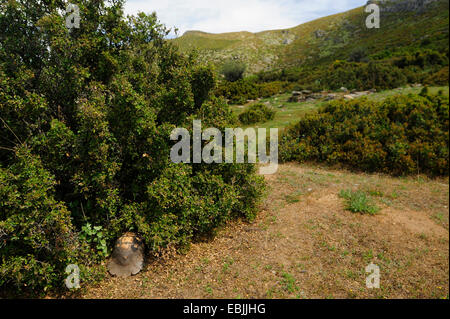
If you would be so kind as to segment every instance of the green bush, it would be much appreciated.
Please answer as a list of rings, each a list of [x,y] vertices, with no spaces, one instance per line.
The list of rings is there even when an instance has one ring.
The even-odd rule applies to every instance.
[[[377,206],[373,204],[371,199],[362,191],[344,190],[340,192],[339,197],[346,199],[346,209],[354,213],[368,214],[372,215],[376,214],[379,210]]]
[[[395,65],[401,68],[405,68],[409,66],[416,66],[422,68],[431,67],[436,66],[441,67],[448,64],[448,59],[446,55],[432,50],[422,50],[412,53],[408,53],[399,58],[395,59],[394,64]]]
[[[216,81],[213,69],[200,63],[195,56],[183,54],[165,38],[169,31],[159,23],[155,14],[123,17],[122,1],[106,4],[102,1],[74,1],[79,5],[82,18],[79,29],[67,30],[63,15],[65,4],[57,1],[23,3],[12,0],[0,6],[0,25],[2,32],[0,50],[0,265],[0,286],[2,290],[10,287],[38,292],[63,286],[64,270],[69,263],[79,264],[83,282],[95,277],[94,266],[103,260],[118,237],[127,230],[141,234],[150,252],[157,252],[169,246],[185,247],[192,238],[209,233],[231,218],[253,218],[264,187],[262,178],[257,176],[254,165],[231,165],[171,164],[170,150],[174,143],[169,136],[175,127],[191,128],[193,118],[220,129],[236,123],[236,119],[224,100],[213,96]]]
[[[225,78],[226,80],[230,82],[234,82],[240,80],[242,80],[246,69],[246,65],[242,62],[237,60],[229,60],[224,63],[221,69],[221,73]]]
[[[228,100],[230,104],[245,104],[249,100],[255,100],[259,98],[267,98],[277,94],[285,92],[290,90],[290,86],[288,82],[277,81],[265,83],[258,83],[254,80],[250,78],[245,79],[232,82],[226,81],[220,84],[217,89],[216,92],[217,95],[222,96]]]
[[[436,72],[431,74],[424,80],[424,84],[428,85],[447,86],[449,85],[449,67],[445,67],[440,70]]]
[[[259,91],[259,98],[268,98],[280,93],[283,93],[288,90],[289,86],[287,82],[275,81],[276,82],[263,83],[258,85]]]
[[[404,73],[398,68],[388,64],[376,62],[362,63],[337,61],[328,68],[320,77],[322,87],[327,89],[336,90],[342,87],[345,87],[349,89],[366,90],[374,88],[382,90],[396,88],[408,83],[408,80]]]
[[[285,82],[296,83],[297,87],[314,91],[329,90],[334,90],[344,87],[351,89],[364,90],[373,88],[382,89],[392,89],[410,83],[422,83],[432,85],[445,85],[448,81],[448,50],[440,52],[434,49],[413,48],[403,49],[396,51],[385,50],[369,56],[366,48],[357,48],[349,52],[347,61],[338,60],[333,63],[322,62],[317,64],[285,68],[280,70],[262,71],[256,75],[256,79],[259,84],[275,82]]]
[[[19,148],[16,154],[17,158],[14,164],[7,168],[0,166],[0,246],[0,286],[19,288],[29,286],[45,291],[51,288],[61,287],[63,271],[68,263],[77,257],[78,242],[75,230],[72,224],[69,211],[62,202],[56,201],[55,196],[56,182],[52,175],[44,168],[40,160],[24,148]]]
[[[448,97],[440,95],[433,96],[405,95],[400,95],[386,99],[382,102],[373,102],[364,98],[352,101],[335,101],[323,107],[318,114],[309,115],[287,130],[283,136],[280,148],[280,158],[285,161],[306,161],[310,160],[332,164],[340,163],[352,168],[367,171],[377,171],[395,174],[404,174],[425,173],[435,175],[448,175],[449,171],[449,113],[449,106]]]
[[[274,119],[276,111],[262,103],[258,103],[252,105],[249,107],[239,115],[239,119],[242,124],[247,125],[253,124],[261,122],[265,122]]]
[[[369,61],[367,49],[365,48],[355,48],[350,54],[348,60],[350,62],[367,62]]]
[[[243,104],[247,103],[247,100],[256,100],[259,96],[259,89],[258,84],[253,81],[247,79],[243,79],[233,82],[225,81],[219,85],[216,91],[216,95],[222,96],[228,100],[230,104]]]

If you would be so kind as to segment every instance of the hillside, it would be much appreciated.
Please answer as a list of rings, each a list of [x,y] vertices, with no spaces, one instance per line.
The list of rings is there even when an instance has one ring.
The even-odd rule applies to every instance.
[[[381,4],[381,29],[366,29],[365,22],[368,13],[364,13],[364,6],[342,13],[333,15],[309,22],[290,29],[265,31],[257,33],[243,32],[238,32],[219,34],[213,34],[197,31],[188,31],[182,36],[173,40],[183,51],[187,52],[193,49],[197,49],[202,57],[216,65],[220,65],[226,59],[233,58],[245,61],[248,66],[248,73],[252,74],[260,71],[327,63],[339,59],[346,60],[356,51],[362,51],[373,58],[384,58],[385,52],[400,52],[418,47],[434,49],[448,52],[449,3],[445,0],[391,0],[387,1],[371,1]]]

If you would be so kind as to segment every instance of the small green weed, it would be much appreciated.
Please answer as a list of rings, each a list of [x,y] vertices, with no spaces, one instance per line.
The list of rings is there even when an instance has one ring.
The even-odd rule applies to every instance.
[[[362,191],[342,190],[339,195],[340,197],[345,199],[347,204],[346,209],[352,212],[357,213],[368,214],[372,215],[376,214],[379,210],[377,206],[373,204],[370,198]]]

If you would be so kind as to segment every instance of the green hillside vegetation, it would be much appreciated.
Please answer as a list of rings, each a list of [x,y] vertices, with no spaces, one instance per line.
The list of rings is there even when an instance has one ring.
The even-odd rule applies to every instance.
[[[242,124],[246,125],[269,121],[274,119],[276,111],[262,103],[256,103],[258,104],[253,104],[249,106],[246,110],[239,115],[239,120]]]
[[[258,101],[277,111],[273,119],[265,122],[261,122],[243,126],[247,127],[278,128],[282,131],[298,122],[308,114],[313,114],[318,112],[322,107],[328,103],[322,99],[304,102],[289,102],[290,93],[285,93],[272,96],[268,98],[264,98]],[[385,100],[386,98],[398,95],[406,95],[410,94],[417,95],[421,92],[422,88],[418,87],[408,87],[410,86],[389,90],[381,91],[367,96],[368,101],[380,102]],[[429,93],[436,96],[440,91],[444,96],[449,96],[449,86],[441,87],[428,87]],[[241,106],[236,105],[231,107],[234,114],[238,117],[242,113],[247,110],[249,105],[253,103],[254,102]]]
[[[222,81],[216,93],[225,97],[232,104],[243,104],[247,101],[293,90],[308,89],[316,91],[327,90],[336,90],[342,87],[359,90],[376,89],[391,89],[411,83],[421,83],[429,85],[448,85],[449,44],[448,29],[449,23],[448,12],[449,6],[448,1],[439,1],[431,3],[424,11],[406,11],[382,12],[380,29],[368,29],[365,25],[366,14],[363,7],[359,8],[306,23],[291,29],[268,31],[253,34],[248,32],[219,34],[211,34],[200,32],[188,32],[181,37],[173,40],[184,52],[189,52],[193,49],[197,50],[200,56],[220,68],[224,62],[233,59],[248,65],[245,79],[234,83]]]
[[[195,49],[199,51],[203,58],[219,66],[226,58],[234,57],[240,59],[249,66],[248,74],[253,74],[263,71],[271,71],[275,69],[287,69],[295,67],[318,66],[338,60],[346,60],[351,59],[355,52],[362,52],[372,59],[376,60],[395,57],[419,48],[431,49],[448,55],[448,44],[449,2],[444,0],[439,0],[424,11],[419,13],[414,11],[410,12],[405,11],[381,14],[381,29],[367,29],[365,25],[367,14],[362,7],[306,23],[290,29],[267,31],[257,33],[239,32],[220,34],[212,34],[201,32],[187,32],[182,36],[173,40],[185,52]]]

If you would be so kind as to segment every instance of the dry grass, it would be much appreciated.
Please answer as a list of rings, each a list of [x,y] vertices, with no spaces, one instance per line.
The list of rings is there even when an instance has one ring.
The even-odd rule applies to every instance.
[[[277,174],[266,178],[271,191],[261,212],[254,223],[248,224],[243,222],[233,223],[223,228],[215,238],[208,242],[196,242],[186,255],[173,254],[165,259],[149,259],[146,269],[136,276],[128,279],[108,278],[100,286],[86,288],[80,296],[84,298],[449,298],[449,186],[448,179],[430,180],[424,177],[397,178],[381,175],[358,174],[345,171],[306,165],[287,164],[281,166]],[[352,213],[345,210],[344,200],[337,195],[343,189],[363,190],[382,209],[374,216]],[[365,267],[372,262],[381,267],[381,289],[367,289],[365,283]]]

